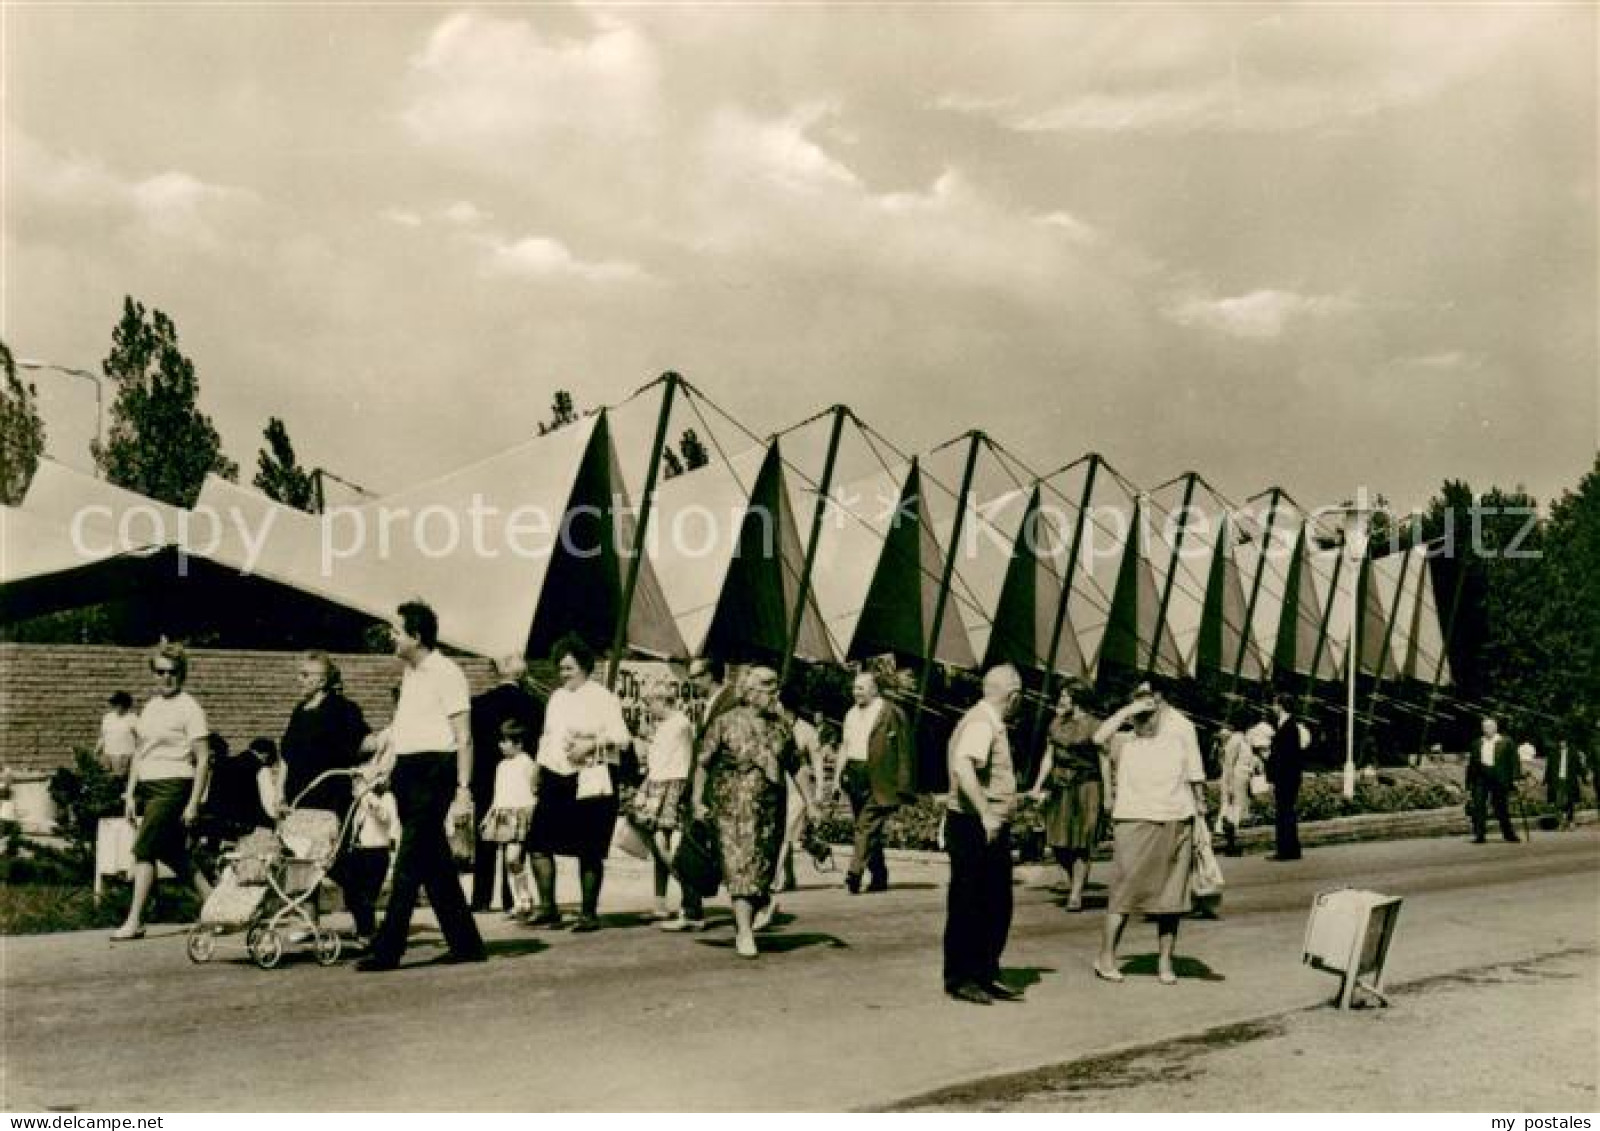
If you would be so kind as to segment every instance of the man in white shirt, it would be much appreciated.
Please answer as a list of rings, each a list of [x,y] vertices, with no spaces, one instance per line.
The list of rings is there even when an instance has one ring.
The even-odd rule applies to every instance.
[[[1011,847],[1007,824],[1016,796],[1017,786],[1006,720],[1021,699],[1021,677],[1014,667],[1006,663],[991,669],[984,677],[982,700],[966,712],[952,735],[948,749],[950,792],[946,817],[946,847],[951,861],[944,944],[943,978],[946,992],[957,1001],[987,1005],[994,1000],[1019,1001],[1022,995],[1000,982],[1000,962],[1013,916]]]
[[[1499,733],[1497,719],[1486,715],[1482,720],[1480,737],[1469,754],[1466,771],[1466,780],[1470,796],[1470,810],[1474,844],[1486,841],[1487,808],[1491,802],[1504,840],[1513,843],[1520,841],[1511,824],[1509,813],[1509,799],[1521,770],[1519,757],[1511,739]]]
[[[876,675],[867,671],[856,675],[852,690],[854,701],[843,722],[840,755],[839,785],[849,800],[856,825],[853,856],[845,883],[852,895],[861,892],[863,877],[870,871],[869,892],[887,891],[889,883],[884,847],[887,822],[900,805],[912,799],[912,759],[910,729],[902,709],[882,696]]]
[[[470,697],[467,679],[458,665],[437,650],[438,624],[433,609],[418,600],[400,605],[392,628],[396,654],[405,664],[391,732],[393,767],[392,785],[403,828],[386,915],[373,941],[371,954],[356,965],[359,971],[395,970],[404,952],[419,890],[425,888],[449,950],[438,963],[480,962],[486,958],[484,944],[467,905],[447,839],[446,820],[454,811],[471,812],[473,751],[469,719]]]

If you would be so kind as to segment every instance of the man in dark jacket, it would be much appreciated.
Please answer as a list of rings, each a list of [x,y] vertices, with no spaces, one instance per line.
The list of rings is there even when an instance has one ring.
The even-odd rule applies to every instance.
[[[1287,699],[1281,696],[1274,701],[1275,720],[1266,773],[1273,787],[1274,801],[1275,855],[1270,858],[1279,861],[1299,860],[1302,854],[1298,831],[1297,803],[1303,777],[1305,752],[1301,727],[1289,710]]]
[[[884,853],[885,825],[898,807],[914,799],[912,788],[912,756],[909,725],[902,709],[882,696],[875,674],[864,672],[855,677],[852,692],[855,703],[846,714],[839,753],[841,787],[850,802],[856,823],[854,851],[845,883],[852,894],[860,893],[863,874],[870,869],[869,892],[888,889],[888,874]]]
[[[1468,753],[1466,768],[1466,782],[1470,797],[1470,812],[1474,843],[1484,843],[1486,838],[1487,808],[1491,802],[1504,840],[1513,843],[1520,841],[1510,821],[1509,800],[1521,771],[1520,762],[1515,745],[1510,738],[1499,733],[1497,719],[1486,715],[1481,723],[1481,736]]]
[[[470,713],[474,757],[471,787],[476,821],[481,823],[492,804],[497,767],[500,759],[500,726],[509,719],[521,721],[535,740],[543,728],[538,704],[521,682],[527,668],[521,656],[507,656],[494,661],[496,685],[472,699]],[[489,910],[500,845],[479,840],[476,846],[474,860],[471,911],[478,912]],[[502,904],[509,908],[512,902],[507,878],[503,878]]]

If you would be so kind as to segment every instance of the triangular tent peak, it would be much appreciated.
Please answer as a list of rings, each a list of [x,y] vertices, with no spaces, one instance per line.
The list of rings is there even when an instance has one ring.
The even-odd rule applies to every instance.
[[[1322,635],[1320,648],[1315,646],[1304,673],[1318,680],[1334,681],[1342,679],[1352,617],[1357,597],[1357,567],[1342,548],[1311,549],[1305,557],[1318,609],[1318,625]]]
[[[1062,579],[1055,562],[1069,553],[1070,531],[1061,530],[1061,514],[1044,509],[1042,488],[1036,484],[1029,493],[993,620],[993,630],[988,636],[984,667],[1007,661],[1023,668],[1041,669],[1051,662],[1050,639],[1062,594]],[[1054,672],[1080,677],[1088,674],[1069,615],[1062,625],[1061,642],[1054,651]]]
[[[1093,483],[1088,479],[1094,464],[1092,459],[1049,477],[1041,483],[1041,509],[1051,517],[1060,537],[1049,556],[1056,575],[1070,585],[1067,614],[1058,646],[1057,670],[1064,670],[1062,657],[1076,650],[1082,662],[1081,674],[1086,678],[1096,677],[1117,583],[1132,524],[1133,502],[1119,491],[1110,475],[1097,475]],[[1074,546],[1077,550],[1076,563],[1071,562]]]
[[[1381,679],[1388,679],[1399,675],[1409,635],[1409,625],[1400,613],[1402,574],[1410,567],[1410,557],[1407,553],[1397,552],[1368,560],[1362,579],[1361,671]]]
[[[1207,574],[1203,615],[1196,646],[1193,671],[1233,676],[1254,682],[1265,680],[1269,672],[1246,621],[1247,597],[1235,553],[1238,532],[1231,515],[1223,514],[1210,551],[1210,564]]]
[[[1409,551],[1420,558],[1407,575],[1405,583],[1406,594],[1401,601],[1402,617],[1409,617],[1410,634],[1403,672],[1407,678],[1432,685],[1437,678],[1438,686],[1449,686],[1452,681],[1451,665],[1446,650],[1444,625],[1440,618],[1434,561],[1422,546]]]
[[[1298,568],[1303,522],[1297,512],[1281,507],[1275,509],[1268,507],[1240,512],[1235,521],[1243,541],[1234,547],[1233,556],[1239,568],[1252,640],[1263,667],[1263,678],[1270,680],[1277,671],[1293,671],[1295,635],[1282,635],[1286,625],[1293,631],[1296,605],[1288,599],[1296,590],[1300,574]],[[1241,665],[1240,678],[1249,678],[1238,650],[1225,657],[1227,670],[1231,676],[1236,665]]]
[[[1156,639],[1158,592],[1145,548],[1145,508],[1142,501],[1136,501],[1131,516],[1130,531],[1119,566],[1110,615],[1102,644],[1097,668],[1101,679],[1106,678],[1108,666],[1126,672],[1143,672],[1153,669],[1158,674],[1173,676],[1184,674],[1182,662],[1170,630],[1163,626],[1153,666],[1149,663],[1152,641]]]
[[[1279,672],[1307,675],[1317,654],[1322,627],[1324,610],[1309,562],[1309,528],[1302,524],[1298,530],[1293,553],[1290,559],[1284,583],[1285,598],[1279,619],[1277,642],[1274,651],[1274,664]]]

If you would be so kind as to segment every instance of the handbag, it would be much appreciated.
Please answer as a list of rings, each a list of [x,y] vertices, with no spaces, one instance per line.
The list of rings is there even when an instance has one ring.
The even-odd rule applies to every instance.
[[[446,814],[445,829],[452,857],[457,866],[472,864],[475,858],[476,830],[472,805],[469,801],[464,805],[455,802]]]
[[[652,856],[651,846],[645,836],[629,817],[625,815],[616,824],[613,840],[614,847],[636,859],[647,860]]]
[[[1209,836],[1202,821],[1197,819],[1195,823],[1194,856],[1191,877],[1191,893],[1198,900],[1213,900],[1221,897],[1225,885],[1225,880],[1220,865],[1215,856]]]
[[[576,799],[580,801],[602,798],[612,796],[613,789],[609,767],[603,762],[597,762],[580,769],[577,774]]]
[[[707,821],[693,820],[685,826],[674,851],[671,870],[682,885],[704,897],[714,896],[722,883],[722,871],[720,849],[714,828]]]

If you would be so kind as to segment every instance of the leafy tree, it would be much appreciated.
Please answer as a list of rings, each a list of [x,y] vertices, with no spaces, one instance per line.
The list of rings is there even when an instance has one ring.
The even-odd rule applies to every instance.
[[[258,468],[253,484],[269,497],[285,505],[307,512],[316,512],[317,502],[313,475],[299,464],[285,425],[279,418],[271,417],[264,431],[266,445],[258,454]]]
[[[683,462],[669,444],[663,447],[662,462],[662,476],[666,479],[674,478],[684,473],[686,469]]]
[[[198,409],[199,386],[193,362],[181,352],[175,325],[162,311],[147,309],[128,296],[120,320],[113,332],[111,352],[101,364],[104,372],[117,388],[107,440],[92,444],[93,457],[109,482],[176,506],[193,506],[208,472],[236,480],[239,467],[222,453],[220,438],[209,416]]]
[[[682,460],[686,470],[693,470],[707,465],[710,461],[709,453],[693,429],[686,429],[681,436],[679,446],[682,456]]]
[[[0,390],[0,502],[15,506],[22,501],[45,446],[45,428],[37,407],[37,393],[34,384],[24,382],[18,377],[12,351],[0,340],[0,366],[3,370],[4,385]]]
[[[538,435],[546,435],[574,422],[580,417],[576,411],[571,394],[566,390],[558,390],[554,396],[551,408],[551,418],[549,422],[541,422],[538,426]]]

